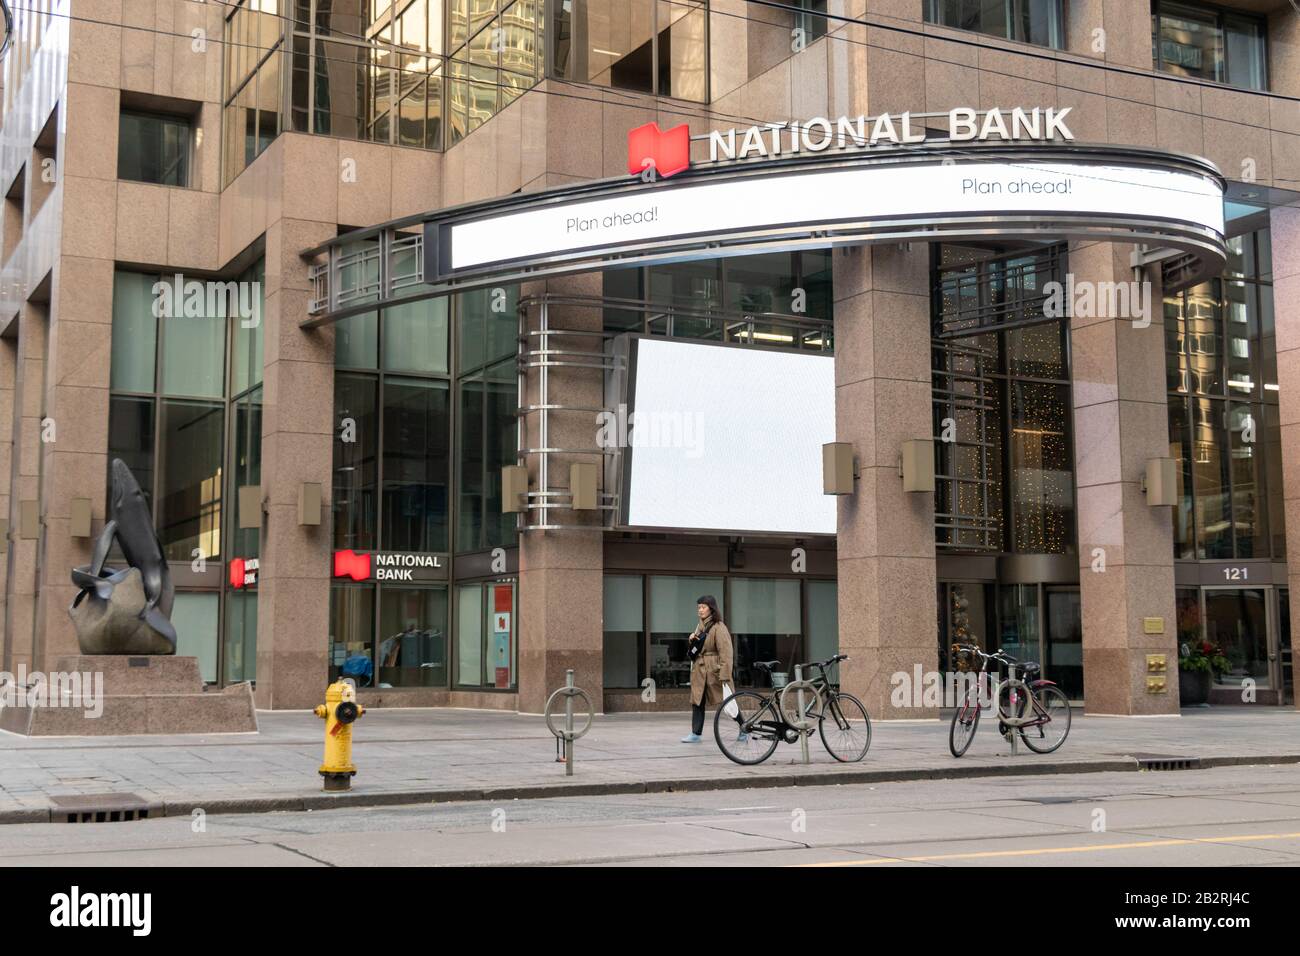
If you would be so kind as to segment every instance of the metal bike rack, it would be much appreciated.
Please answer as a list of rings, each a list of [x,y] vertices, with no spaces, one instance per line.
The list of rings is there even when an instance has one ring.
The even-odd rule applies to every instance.
[[[594,709],[587,693],[574,685],[574,670],[569,668],[566,672],[566,684],[552,693],[546,702],[544,714],[548,729],[557,739],[557,746],[560,741],[564,741],[566,776],[572,776],[574,771],[574,742],[590,730],[594,716]],[[585,702],[587,711],[585,723],[580,731],[574,731],[574,698],[580,698]],[[553,720],[555,703],[562,698],[564,702],[564,729],[557,728]]]
[[[778,707],[782,718],[799,732],[803,764],[809,764],[810,760],[808,744],[808,737],[813,725],[805,710],[805,691],[811,691],[815,700],[819,701],[820,695],[815,684],[802,678],[802,666],[796,665],[794,669],[795,680],[787,684],[778,694]],[[792,691],[795,692],[797,708],[795,720],[790,720],[787,714],[786,695]]]

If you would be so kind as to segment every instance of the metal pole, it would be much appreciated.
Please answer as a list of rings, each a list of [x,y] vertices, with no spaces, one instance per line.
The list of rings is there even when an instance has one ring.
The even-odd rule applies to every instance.
[[[801,666],[795,665],[795,679],[799,684],[797,691],[797,700],[800,741],[801,745],[802,763],[807,765],[810,761],[807,735],[804,731],[803,725],[806,721],[804,710],[804,692],[802,684],[803,679]]]
[[[565,699],[566,730],[567,736],[565,742],[566,764],[566,776],[572,776],[574,771],[573,706],[573,694],[568,694]],[[569,689],[574,687],[574,670],[569,668],[566,672],[566,685]]]

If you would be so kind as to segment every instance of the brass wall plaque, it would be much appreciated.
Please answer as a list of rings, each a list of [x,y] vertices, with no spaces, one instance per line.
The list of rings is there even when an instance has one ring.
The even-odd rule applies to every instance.
[[[1167,669],[1167,659],[1165,654],[1152,654],[1146,656],[1147,668],[1148,672],[1154,673],[1159,672],[1165,672]]]
[[[1143,628],[1145,634],[1163,634],[1165,631],[1164,617],[1143,617]]]
[[[1148,693],[1164,693],[1167,691],[1166,680],[1163,676],[1159,677],[1147,676],[1146,687]]]

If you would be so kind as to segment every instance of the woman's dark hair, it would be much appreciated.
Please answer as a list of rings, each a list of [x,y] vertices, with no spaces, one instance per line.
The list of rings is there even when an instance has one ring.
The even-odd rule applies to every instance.
[[[703,604],[709,607],[710,611],[710,624],[723,624],[723,619],[718,607],[715,597],[711,595],[704,595],[697,599],[697,605]]]

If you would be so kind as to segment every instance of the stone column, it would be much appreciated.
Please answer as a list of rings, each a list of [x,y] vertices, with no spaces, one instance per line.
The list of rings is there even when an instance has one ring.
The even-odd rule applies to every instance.
[[[1284,508],[1286,525],[1288,583],[1291,597],[1290,625],[1293,662],[1300,661],[1300,568],[1300,206],[1274,208],[1270,215],[1276,339],[1278,358],[1278,375]],[[1293,693],[1293,703],[1300,700]]]
[[[601,512],[574,513],[566,509],[552,512],[552,522],[591,525],[591,531],[536,531],[522,533],[519,542],[519,643],[518,709],[529,714],[541,712],[550,693],[565,682],[565,670],[575,669],[575,683],[587,691],[597,711],[603,711],[603,533]],[[550,368],[547,402],[595,408],[604,406],[604,376],[597,368]],[[551,412],[547,445],[558,448],[595,448],[599,423],[593,412]],[[604,327],[601,309],[559,305],[548,307],[548,328],[599,332]],[[570,462],[598,460],[592,455],[550,455],[547,489],[541,489],[537,455],[529,458],[529,489],[568,492]],[[549,282],[549,291],[574,295],[601,295],[601,275],[587,274]],[[589,351],[600,349],[600,338],[557,337],[551,347]],[[527,372],[528,387],[519,404],[539,404],[539,369]],[[524,441],[528,447],[540,447],[539,415],[528,415]],[[529,328],[537,328],[540,310],[535,306],[529,310]],[[531,513],[533,522],[542,520],[540,511]],[[524,288],[524,293],[540,291],[540,286]]]
[[[896,246],[859,247],[833,252],[835,310],[836,441],[851,443],[861,467],[854,494],[839,500],[837,527],[838,609],[841,652],[850,655],[839,671],[844,689],[860,697],[875,719],[937,717],[937,708],[920,707],[920,687],[897,707],[891,700],[891,676],[900,673],[908,677],[904,687],[912,691],[916,663],[927,673],[937,671],[937,624],[933,494],[904,493],[898,467],[903,440],[933,438],[928,249],[920,244],[905,251]]]
[[[256,704],[261,709],[298,709],[318,705],[327,682],[331,560],[330,524],[327,518],[318,526],[299,526],[297,518],[297,492],[301,482],[320,482],[324,493],[323,512],[329,515],[332,483],[334,386],[334,332],[330,326],[304,332],[298,324],[307,317],[309,278],[299,253],[335,236],[337,229],[332,223],[280,219],[267,230],[265,250],[264,358],[261,492],[263,501],[258,587]]]
[[[25,665],[30,671],[43,668],[36,632],[38,557],[41,526],[35,539],[23,538],[21,532],[21,502],[40,501],[40,442],[47,335],[44,309],[25,304],[19,314],[16,382],[14,402],[14,452],[12,457],[10,513],[11,538],[9,552],[11,567],[6,610],[6,633],[9,662],[13,671]]]
[[[1150,324],[1130,317],[1071,315],[1071,331],[1076,487],[1082,623],[1084,694],[1088,713],[1135,716],[1178,713],[1177,644],[1171,509],[1149,506],[1141,486],[1148,459],[1169,457],[1168,407],[1160,284],[1158,274],[1152,283]],[[1134,275],[1128,261],[1132,246],[1093,242],[1071,242],[1068,266],[1076,283],[1131,282]],[[1166,655],[1165,691],[1149,693],[1147,654]]]
[[[0,670],[12,673],[11,658],[14,648],[8,621],[8,589],[6,585],[10,569],[9,552],[12,536],[12,503],[11,486],[15,453],[14,437],[17,433],[15,426],[16,383],[18,354],[16,336],[11,338],[0,338],[0,514],[9,524],[9,538],[0,537]]]

